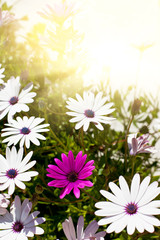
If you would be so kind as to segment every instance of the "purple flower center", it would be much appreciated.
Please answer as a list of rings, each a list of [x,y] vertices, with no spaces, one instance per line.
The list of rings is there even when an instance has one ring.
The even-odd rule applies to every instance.
[[[136,204],[134,203],[129,203],[125,208],[126,213],[130,215],[132,215],[136,213],[138,208]]]
[[[8,170],[6,174],[7,176],[8,177],[12,179],[16,177],[17,175],[17,171],[15,169],[12,169]]]
[[[95,114],[92,110],[88,109],[86,111],[85,109],[84,115],[89,118],[94,118]]]
[[[29,134],[30,133],[30,129],[26,127],[24,127],[21,129],[21,133],[25,135]]]
[[[11,98],[9,102],[12,106],[13,105],[17,103],[18,101],[18,97],[15,96]]]
[[[12,227],[15,232],[21,232],[21,231],[23,228],[23,224],[20,222],[18,221],[14,223]]]
[[[70,172],[67,177],[67,179],[71,182],[75,182],[78,178],[78,174],[77,173],[73,171],[74,172]]]

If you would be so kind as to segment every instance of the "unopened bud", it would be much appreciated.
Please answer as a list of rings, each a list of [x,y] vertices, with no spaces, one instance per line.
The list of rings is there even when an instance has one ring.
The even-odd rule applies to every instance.
[[[132,115],[136,115],[139,111],[141,106],[141,101],[139,99],[135,99],[133,103],[131,111]]]
[[[145,134],[149,133],[149,130],[147,126],[142,126],[140,130],[139,129],[140,133]]]
[[[43,191],[44,190],[42,186],[38,184],[37,186],[36,184],[35,191],[37,194],[41,194]]]

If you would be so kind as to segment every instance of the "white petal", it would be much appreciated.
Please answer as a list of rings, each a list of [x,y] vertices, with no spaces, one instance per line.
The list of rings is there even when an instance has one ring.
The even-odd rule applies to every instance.
[[[158,189],[157,185],[158,187],[158,183],[156,182],[152,182],[154,183],[150,184],[146,191],[141,199],[138,203],[138,206],[146,205],[145,204],[150,202],[152,200],[158,195],[160,194],[160,186]]]
[[[24,208],[21,214],[21,218],[20,221],[23,222],[27,219],[28,216],[30,211],[31,211],[32,207],[32,203],[30,202],[28,202]]]
[[[128,220],[128,216],[126,215],[123,216],[125,217],[120,218],[112,223],[112,225],[111,223],[107,229],[106,228],[107,233],[112,233],[110,232],[116,231],[116,233],[120,232],[122,230],[126,227]]]
[[[24,222],[23,221],[24,225],[25,225],[32,221],[33,219],[37,217],[37,215],[41,212],[37,211],[34,211],[34,212],[30,214]]]
[[[24,183],[20,181],[16,178],[15,179],[15,183],[17,186],[18,187],[21,189],[25,189],[26,187]]]
[[[98,229],[99,227],[97,222],[95,221],[97,220],[93,220],[87,227],[84,232],[84,239],[94,235]]]
[[[81,240],[83,235],[84,221],[84,220],[83,216],[80,216],[78,220],[77,227],[77,240]]]
[[[10,184],[8,188],[8,194],[11,195],[14,193],[15,189],[15,184],[14,180],[10,180]]]
[[[140,175],[139,174],[135,174],[132,180],[131,187],[131,201],[134,202],[137,196],[139,191],[140,179]]]
[[[13,201],[10,209],[12,210],[10,212],[13,216],[13,220],[16,221],[20,221],[21,211],[21,202],[19,197],[17,196],[15,196],[14,203]]]
[[[136,220],[135,216],[134,215],[130,215],[128,219],[127,228],[127,232],[130,236],[131,235],[134,233],[136,224],[135,220]]]
[[[127,214],[123,213],[121,214],[119,214],[114,216],[102,218],[102,219],[98,221],[98,224],[101,225],[105,225],[118,220],[118,219],[122,219],[122,217],[123,217]],[[95,214],[96,216],[96,213]]]
[[[120,176],[119,179],[119,184],[121,189],[124,194],[124,196],[126,200],[128,203],[131,202],[131,196],[128,185],[126,181],[123,176]]]
[[[137,204],[143,196],[147,189],[150,182],[150,178],[148,175],[147,178],[146,176],[140,185],[139,190],[139,192],[135,201],[136,201]]]

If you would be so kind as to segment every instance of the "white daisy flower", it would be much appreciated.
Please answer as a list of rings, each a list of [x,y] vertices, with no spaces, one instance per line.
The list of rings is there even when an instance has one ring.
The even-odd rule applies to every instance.
[[[4,83],[5,82],[1,79],[5,77],[6,76],[2,73],[5,71],[5,68],[1,68],[2,64],[0,64],[0,84]]]
[[[160,220],[151,215],[160,215],[160,209],[157,208],[160,207],[160,200],[151,201],[155,198],[160,194],[160,187],[158,187],[158,182],[154,182],[149,185],[150,181],[150,177],[147,175],[140,185],[140,174],[135,174],[132,180],[131,187],[130,191],[128,185],[123,176],[119,176],[119,182],[120,188],[115,183],[111,182],[109,184],[110,189],[112,190],[113,194],[104,190],[99,191],[103,196],[112,202],[107,201],[99,202],[94,205],[101,210],[96,211],[94,215],[101,216],[105,216],[97,224],[102,225],[110,224],[106,230],[108,234],[109,233],[114,232],[118,233],[122,231],[127,226],[127,232],[129,235],[133,234],[136,228],[141,234],[145,230],[151,233],[155,232],[154,231],[154,226],[160,226]]]
[[[46,138],[42,135],[38,133],[42,132],[46,132],[50,130],[44,128],[49,126],[49,124],[46,124],[38,125],[46,119],[42,118],[36,118],[33,116],[29,118],[25,116],[24,115],[23,119],[19,117],[16,118],[16,120],[12,120],[12,122],[4,125],[9,126],[6,128],[2,129],[3,132],[5,132],[1,134],[2,137],[6,136],[10,136],[8,137],[1,142],[5,143],[8,142],[7,146],[8,145],[9,146],[13,144],[16,145],[20,140],[20,146],[21,148],[24,144],[25,142],[26,148],[28,148],[30,147],[30,141],[39,147],[40,143],[38,139],[42,140],[46,140]]]
[[[7,147],[6,150],[6,160],[1,154],[0,156],[1,160],[0,177],[0,191],[2,191],[8,188],[8,194],[11,195],[14,193],[15,189],[15,185],[17,186],[21,189],[25,189],[26,187],[23,181],[30,181],[32,177],[37,176],[39,172],[33,171],[26,172],[27,170],[31,168],[36,164],[36,160],[29,162],[29,161],[32,156],[33,152],[29,152],[22,161],[23,155],[23,148],[20,148],[18,152],[17,151],[15,147],[13,146],[11,150]]]
[[[0,194],[0,215],[2,215],[6,214],[7,210],[6,208],[7,208],[10,202],[8,199],[11,197],[9,195],[4,193],[5,194]]]
[[[101,123],[110,124],[112,120],[116,119],[114,118],[103,116],[111,113],[116,109],[110,109],[113,105],[113,103],[109,103],[105,104],[106,100],[107,102],[107,97],[102,97],[103,92],[98,93],[95,97],[92,92],[86,93],[88,92],[84,92],[83,96],[83,100],[82,97],[78,94],[76,94],[77,101],[70,97],[68,102],[67,100],[67,108],[73,112],[66,112],[66,114],[73,116],[75,117],[70,120],[70,122],[78,122],[75,127],[75,129],[80,129],[83,125],[83,130],[86,132],[91,122],[95,124],[95,125],[99,130],[103,130],[104,129]]]
[[[41,217],[36,218],[38,217],[36,216],[41,212],[37,211],[32,212],[34,213],[29,214],[32,208],[32,203],[27,199],[24,200],[22,204],[21,203],[19,196],[16,196],[10,208],[10,214],[7,210],[7,212],[4,216],[0,216],[0,239],[5,240],[10,240],[8,239],[15,240],[28,240],[28,237],[33,237],[35,233],[36,235],[40,235],[44,233],[44,230],[38,226],[36,226],[45,222],[45,218]]]
[[[83,216],[80,216],[78,220],[77,227],[77,234],[76,234],[72,219],[70,216],[69,219],[66,219],[65,222],[62,223],[63,229],[64,232],[68,240],[100,240],[104,240],[104,236],[106,235],[106,232],[104,231],[96,233],[99,227],[97,222],[95,220],[90,223],[84,231],[84,220]]]
[[[15,113],[18,112],[24,111],[25,112],[29,111],[29,107],[25,104],[31,103],[35,100],[31,99],[36,96],[36,93],[34,92],[30,92],[33,87],[33,85],[32,83],[28,84],[25,88],[24,87],[20,93],[20,90],[21,86],[19,77],[16,78],[12,77],[4,84],[5,86],[5,88],[0,91],[0,120],[6,116],[8,113],[8,121],[9,123],[12,119]]]

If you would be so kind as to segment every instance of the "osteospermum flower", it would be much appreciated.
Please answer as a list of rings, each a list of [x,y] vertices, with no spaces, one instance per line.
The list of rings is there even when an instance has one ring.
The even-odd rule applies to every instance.
[[[77,227],[77,232],[76,234],[72,219],[70,216],[69,219],[66,219],[65,222],[62,223],[63,229],[64,232],[68,240],[100,240],[104,240],[104,236],[106,235],[106,232],[104,231],[96,233],[99,227],[97,222],[94,220],[89,224],[85,230],[83,230],[84,228],[84,220],[83,216],[80,216],[78,220]]]
[[[22,182],[25,181],[30,181],[32,177],[37,176],[39,172],[33,171],[26,171],[28,170],[34,166],[36,162],[35,160],[30,162],[29,161],[33,153],[33,152],[28,153],[22,161],[23,155],[23,148],[20,148],[18,152],[17,151],[15,147],[13,146],[11,150],[7,147],[6,150],[6,160],[1,154],[0,156],[1,162],[0,175],[0,190],[2,191],[8,188],[8,195],[12,195],[15,190],[15,185],[22,189],[25,189],[26,185]]]
[[[11,13],[7,10],[2,10],[0,7],[0,26],[6,25],[11,23],[16,20],[15,19],[15,18],[13,13]]]
[[[7,210],[7,212],[4,216],[0,216],[0,239],[5,240],[10,240],[8,239],[15,240],[27,240],[29,236],[30,237],[33,237],[35,233],[36,235],[40,235],[44,233],[44,230],[38,226],[36,226],[44,222],[45,222],[45,218],[41,217],[36,218],[39,213],[39,211],[34,211],[33,213],[29,214],[32,208],[32,203],[27,199],[24,200],[22,204],[21,203],[19,196],[16,196],[10,208],[10,214]]]
[[[48,3],[47,5],[47,9],[42,12],[37,12],[44,18],[52,21],[56,21],[58,23],[62,23],[70,17],[74,15],[75,15],[76,11],[75,10],[75,5],[72,3],[68,3],[65,1],[66,2],[59,1],[58,5],[57,3],[54,3],[52,8]]]
[[[129,151],[130,151],[130,155],[135,155],[139,153],[155,153],[156,151],[153,147],[148,145],[149,141],[148,140],[149,134],[144,134],[141,136],[137,138],[136,137],[137,134],[130,134],[127,139],[128,143]]]
[[[20,93],[20,90],[21,86],[20,82],[19,77],[15,78],[13,77],[6,82],[8,83],[5,83],[5,88],[0,91],[0,119],[4,118],[8,113],[8,121],[9,123],[12,119],[15,113],[18,112],[24,111],[25,112],[29,111],[29,107],[26,104],[34,102],[33,97],[37,96],[35,92],[30,92],[33,87],[33,85],[32,83],[28,84],[25,88],[24,87]]]
[[[85,186],[92,187],[93,183],[85,179],[88,177],[92,174],[92,170],[96,167],[92,166],[94,164],[94,160],[89,161],[85,164],[86,159],[87,155],[82,156],[82,151],[79,152],[74,161],[74,157],[72,151],[69,151],[68,156],[68,158],[63,152],[61,155],[62,161],[56,158],[54,160],[57,165],[58,166],[52,165],[48,165],[47,171],[50,173],[46,175],[49,177],[54,178],[56,179],[48,183],[48,186],[61,187],[63,187],[63,191],[62,189],[60,196],[61,199],[65,197],[65,195],[70,193],[72,189],[74,194],[76,198],[80,198],[80,192],[79,188],[84,188]]]
[[[0,215],[2,215],[6,214],[7,210],[6,208],[7,208],[10,202],[8,199],[11,197],[9,195],[4,193],[5,194],[0,194]]]
[[[23,146],[25,142],[26,148],[29,148],[30,146],[30,141],[36,145],[40,146],[40,143],[38,139],[43,140],[47,139],[42,135],[38,133],[42,132],[46,132],[50,130],[49,129],[44,128],[50,125],[49,124],[45,124],[39,125],[40,123],[44,121],[44,118],[36,118],[33,116],[29,118],[25,116],[24,115],[23,119],[19,117],[16,118],[16,120],[12,120],[12,122],[4,125],[9,126],[6,128],[2,129],[3,132],[5,132],[1,134],[2,137],[6,136],[10,136],[8,137],[1,142],[5,143],[8,142],[7,146],[8,145],[9,146],[13,144],[16,145],[20,140],[20,147],[24,147]]]
[[[74,98],[69,98],[69,101],[67,101],[67,108],[73,112],[66,112],[66,114],[73,116],[75,117],[70,120],[70,122],[78,122],[75,127],[75,129],[80,129],[83,125],[83,130],[86,132],[91,122],[95,124],[95,125],[99,130],[103,130],[104,129],[101,123],[110,124],[113,119],[114,121],[114,118],[103,116],[109,114],[113,112],[115,109],[111,109],[113,103],[109,103],[105,104],[107,97],[102,97],[102,92],[98,93],[95,98],[93,93],[89,92],[91,93],[84,92],[83,96],[83,100],[79,94],[76,94],[77,100],[72,99]]]
[[[2,64],[0,64],[0,84],[2,84],[4,82],[2,78],[6,77],[5,76],[3,73],[5,70],[5,68],[1,68]]]
[[[111,182],[109,184],[110,189],[112,190],[113,194],[107,191],[103,190],[100,191],[102,195],[110,201],[105,201],[96,203],[95,206],[101,209],[94,213],[98,216],[105,216],[97,224],[102,225],[110,224],[106,230],[108,234],[114,231],[117,233],[121,232],[127,226],[127,232],[129,235],[133,234],[136,228],[141,234],[145,230],[151,233],[154,232],[154,226],[160,226],[160,221],[152,215],[160,215],[160,209],[157,208],[160,207],[160,201],[156,200],[152,201],[160,192],[160,187],[158,187],[158,182],[154,182],[149,185],[150,181],[150,177],[147,175],[140,185],[140,174],[135,174],[132,180],[131,187],[130,191],[128,185],[123,176],[119,176],[119,182],[120,188],[115,183]]]

